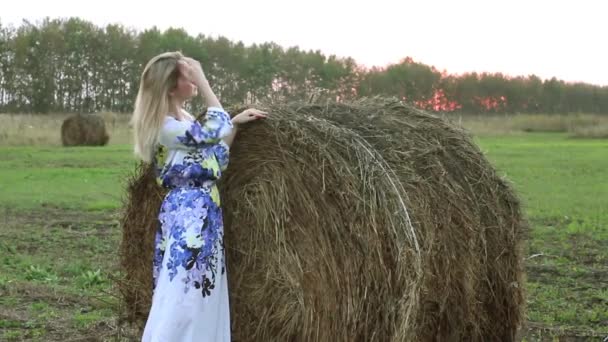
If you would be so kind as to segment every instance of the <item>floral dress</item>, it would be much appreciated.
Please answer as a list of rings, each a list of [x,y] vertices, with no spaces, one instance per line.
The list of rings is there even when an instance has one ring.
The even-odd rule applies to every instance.
[[[207,341],[230,342],[230,330],[229,303],[223,241],[223,222],[218,189],[215,184],[228,164],[228,146],[221,140],[233,130],[230,118],[222,108],[212,107],[207,110],[206,119],[203,124],[196,121],[179,121],[167,115],[159,137],[159,148],[155,158],[159,183],[169,190],[161,205],[159,216],[159,227],[156,234],[153,267],[153,278],[154,290],[151,308],[142,338],[142,342],[202,342]]]

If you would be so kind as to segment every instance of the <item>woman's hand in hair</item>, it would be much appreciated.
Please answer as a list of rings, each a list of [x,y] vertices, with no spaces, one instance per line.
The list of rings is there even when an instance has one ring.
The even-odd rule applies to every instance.
[[[201,65],[200,63],[194,59],[188,57],[184,57],[182,61],[179,62],[178,67],[181,73],[186,77],[192,81],[199,89],[202,88],[205,83],[207,83],[207,80]]]

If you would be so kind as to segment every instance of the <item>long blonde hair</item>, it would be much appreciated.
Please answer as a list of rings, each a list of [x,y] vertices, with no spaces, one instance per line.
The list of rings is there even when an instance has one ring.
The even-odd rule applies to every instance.
[[[165,116],[169,113],[170,107],[170,101],[169,92],[176,87],[179,74],[178,67],[178,61],[184,57],[180,52],[167,52],[156,56],[147,63],[141,76],[140,84],[131,121],[134,132],[134,152],[137,157],[143,161],[148,163],[152,161],[159,135]]]

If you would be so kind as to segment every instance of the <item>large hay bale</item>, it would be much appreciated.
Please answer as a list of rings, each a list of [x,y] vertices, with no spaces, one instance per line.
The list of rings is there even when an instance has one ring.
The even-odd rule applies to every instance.
[[[109,136],[106,130],[105,122],[102,116],[94,114],[76,114],[65,119],[61,127],[61,137],[63,146],[99,146],[106,145],[109,140]]]
[[[233,334],[234,341],[350,341],[513,340],[523,318],[523,303],[521,246],[525,225],[516,196],[463,131],[441,119],[398,102],[367,100],[348,104],[292,104],[267,106],[273,118],[242,128],[231,152],[231,165],[221,184],[226,226],[226,240]],[[126,277],[122,287],[129,320],[143,322],[150,304],[152,245],[156,217],[163,190],[154,187],[150,168],[142,167],[131,181],[122,224],[124,229],[121,261]]]

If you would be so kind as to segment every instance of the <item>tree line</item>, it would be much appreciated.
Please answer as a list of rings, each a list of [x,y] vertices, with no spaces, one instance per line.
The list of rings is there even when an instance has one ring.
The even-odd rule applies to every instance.
[[[223,37],[213,38],[201,34],[193,36],[182,29],[172,28],[164,31],[154,28],[138,31],[116,24],[100,27],[79,18],[59,19],[47,18],[35,24],[25,21],[17,27],[0,24],[0,111],[13,113],[86,112],[106,111],[127,112],[132,110],[141,72],[146,62],[160,52],[178,50],[200,61],[214,89],[225,104],[245,104],[268,100],[281,101],[322,99],[347,100],[362,96],[394,96],[431,111],[478,113],[608,113],[608,88],[584,83],[568,83],[555,78],[544,80],[534,75],[512,77],[499,73],[472,73],[452,75],[408,58],[387,67],[364,68],[351,59],[325,55],[319,51],[307,51],[294,47],[285,48],[273,43],[246,45]]]

